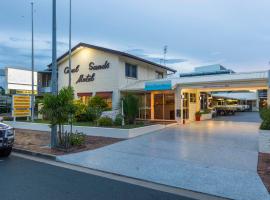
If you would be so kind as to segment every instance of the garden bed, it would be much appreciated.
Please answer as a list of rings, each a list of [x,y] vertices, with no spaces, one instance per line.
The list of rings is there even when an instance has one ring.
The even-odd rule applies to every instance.
[[[262,180],[264,184],[268,191],[269,193],[270,191],[270,154],[266,153],[259,153],[258,164],[258,173]]]
[[[84,145],[76,147],[71,148],[68,152],[61,150],[56,149],[52,149],[49,147],[50,139],[50,133],[46,131],[37,131],[21,129],[16,129],[16,134],[14,147],[18,149],[26,150],[41,153],[56,155],[62,155],[70,153],[74,153],[89,150],[91,150],[106,146],[123,140],[124,139],[112,138],[108,137],[90,136],[86,136],[86,141]]]
[[[125,128],[116,128],[104,127],[82,126],[73,126],[73,132],[83,133],[88,136],[98,136],[102,137],[126,139],[135,137],[155,131],[174,125],[174,124],[165,125],[159,124],[154,124],[156,125],[151,125],[133,128],[130,128],[133,126],[128,126],[130,127],[129,129]],[[36,131],[44,131],[49,132],[51,131],[50,124],[39,123],[23,122],[3,121],[7,124],[17,129],[24,129]],[[63,130],[70,132],[70,127],[69,125],[65,125]]]
[[[142,127],[152,125],[150,124],[138,123],[136,124],[129,124],[122,126],[111,126],[106,128],[114,128],[129,129]],[[93,122],[73,122],[73,126],[78,126],[95,127],[103,127],[101,126],[97,126],[97,124]],[[36,119],[35,118],[34,123],[49,124],[49,121],[48,120]],[[22,119],[18,119],[15,121],[22,122],[27,122],[31,123],[31,121]],[[67,122],[66,125],[68,125]]]

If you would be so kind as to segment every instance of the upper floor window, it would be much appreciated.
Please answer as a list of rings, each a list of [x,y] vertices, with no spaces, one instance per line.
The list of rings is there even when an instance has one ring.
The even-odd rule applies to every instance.
[[[137,65],[134,65],[129,63],[125,63],[125,73],[126,77],[137,78]]]
[[[163,73],[161,72],[156,71],[156,79],[160,79],[164,78]]]

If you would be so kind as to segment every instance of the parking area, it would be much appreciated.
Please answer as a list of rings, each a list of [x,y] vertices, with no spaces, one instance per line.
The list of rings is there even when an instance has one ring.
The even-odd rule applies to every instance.
[[[249,122],[260,123],[261,121],[260,117],[258,112],[236,112],[235,115],[227,116],[219,116],[213,119],[216,121],[224,121],[241,122]]]
[[[232,199],[247,200],[264,200],[269,198],[268,193],[257,173],[258,152],[258,131],[259,123],[252,123],[244,121],[243,118],[253,118],[257,114],[251,113],[241,113],[242,117],[242,122],[240,115],[238,121],[233,121],[232,117],[188,124],[184,125],[178,125],[125,141],[114,144],[100,149],[64,156],[59,156],[58,160],[91,168],[145,180],[199,192]]]

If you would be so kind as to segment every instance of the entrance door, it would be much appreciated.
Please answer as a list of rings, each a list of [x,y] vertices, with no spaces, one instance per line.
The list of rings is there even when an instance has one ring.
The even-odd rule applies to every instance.
[[[155,94],[154,97],[154,119],[163,119],[163,111],[164,113],[163,106],[163,94]]]
[[[184,96],[183,101],[183,119],[189,119],[189,93],[183,93],[183,98]]]
[[[160,94],[154,94],[154,119],[167,120],[175,120],[175,100],[174,93],[162,93]]]

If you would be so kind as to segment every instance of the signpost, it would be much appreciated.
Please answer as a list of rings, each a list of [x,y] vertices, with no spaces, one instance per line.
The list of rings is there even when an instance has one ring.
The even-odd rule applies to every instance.
[[[31,96],[25,95],[13,95],[12,98],[12,115],[14,119],[14,121],[16,121],[16,117],[30,117],[31,115]]]

